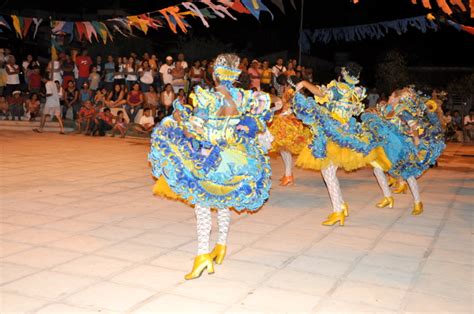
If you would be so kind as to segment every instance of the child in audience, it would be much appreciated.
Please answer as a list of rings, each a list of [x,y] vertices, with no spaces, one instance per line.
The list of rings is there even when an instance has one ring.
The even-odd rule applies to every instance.
[[[96,112],[96,111],[91,102],[92,101],[85,101],[83,105],[78,114],[78,118],[76,122],[77,128],[77,134],[81,134],[82,130],[82,124],[84,123],[86,124],[85,129],[86,133],[90,131],[91,123],[94,118],[95,118]]]
[[[120,109],[117,113],[117,115],[115,118],[115,123],[113,127],[111,137],[115,137],[116,130],[117,131],[122,135],[119,137],[124,138],[126,135],[127,130],[128,132],[128,124],[125,119],[124,114],[125,113],[121,110]]]

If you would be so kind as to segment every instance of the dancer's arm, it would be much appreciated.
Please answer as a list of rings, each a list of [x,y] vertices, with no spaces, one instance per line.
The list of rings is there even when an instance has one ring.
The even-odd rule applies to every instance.
[[[296,86],[296,92],[300,91],[301,89],[305,88],[311,92],[313,94],[319,97],[324,97],[325,95],[320,86],[316,85],[314,85],[311,83],[307,81],[300,81]]]
[[[275,105],[270,109],[274,112],[278,111],[279,110],[283,107],[283,103],[281,98],[273,95],[270,95],[271,103]]]

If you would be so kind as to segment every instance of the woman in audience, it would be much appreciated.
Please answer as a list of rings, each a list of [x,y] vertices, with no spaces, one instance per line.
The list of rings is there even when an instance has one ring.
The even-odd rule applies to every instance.
[[[126,104],[125,93],[122,86],[119,83],[115,84],[114,89],[108,93],[107,100],[105,101],[105,105],[110,108],[119,108]]]
[[[125,109],[131,123],[135,123],[135,119],[139,111],[144,103],[144,96],[140,89],[140,85],[138,83],[134,83],[132,87],[132,91],[128,92],[127,98],[127,102],[125,106]]]
[[[150,85],[148,90],[145,94],[145,103],[144,108],[150,108],[152,113],[152,117],[156,117],[156,113],[158,106],[159,100],[159,96],[155,89],[153,85]]]
[[[34,93],[30,95],[29,99],[26,100],[26,107],[30,117],[29,121],[35,121],[35,119],[38,115],[39,117],[40,109],[40,101],[37,94]]]
[[[75,83],[72,79],[68,82],[68,86],[65,92],[64,106],[63,107],[62,114],[62,118],[66,120],[66,115],[69,108],[73,109],[73,120],[77,120],[77,113],[80,109],[81,106],[79,100],[79,93],[77,89],[76,88]]]
[[[171,85],[172,84],[166,84],[163,91],[161,93],[160,97],[161,109],[164,114],[164,116],[169,116],[173,110],[172,102],[176,99],[176,96]]]

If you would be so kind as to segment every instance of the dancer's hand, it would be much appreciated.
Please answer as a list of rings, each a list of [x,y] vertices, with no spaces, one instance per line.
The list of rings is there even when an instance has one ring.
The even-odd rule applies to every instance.
[[[297,83],[295,89],[296,87],[295,92],[298,92],[304,88],[305,88],[305,84],[306,82],[304,81],[300,81],[302,82]]]

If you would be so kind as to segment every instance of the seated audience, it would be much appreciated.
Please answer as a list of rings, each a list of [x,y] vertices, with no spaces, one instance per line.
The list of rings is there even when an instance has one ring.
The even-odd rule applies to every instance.
[[[151,115],[151,111],[149,108],[145,109],[144,109],[142,117],[140,119],[139,124],[136,125],[135,128],[136,131],[143,134],[150,134],[155,124],[154,118]]]
[[[91,102],[92,101],[86,101],[83,105],[81,109],[78,114],[78,118],[76,121],[77,130],[77,134],[81,134],[82,130],[82,124],[85,124],[85,128],[83,129],[87,132],[85,133],[89,132],[92,122],[95,117],[96,111],[93,106]]]
[[[124,138],[126,134],[126,133],[128,130],[128,124],[124,116],[124,112],[121,110],[120,109],[117,113],[117,115],[115,118],[115,122],[113,127],[111,136],[114,137],[117,130],[119,132],[121,136],[119,137]]]

